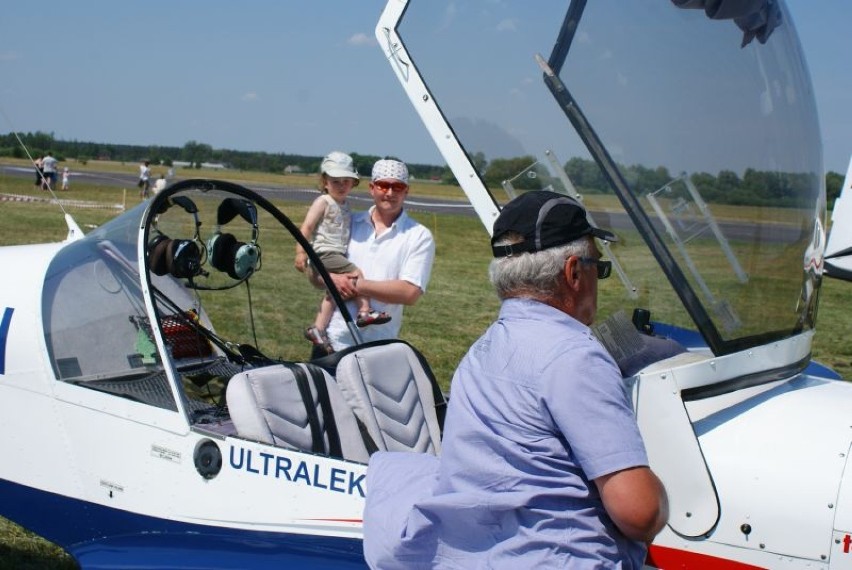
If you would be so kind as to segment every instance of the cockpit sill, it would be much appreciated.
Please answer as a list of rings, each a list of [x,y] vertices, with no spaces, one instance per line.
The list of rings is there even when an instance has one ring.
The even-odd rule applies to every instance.
[[[685,352],[651,364],[628,380],[631,385],[664,380],[669,377],[683,402],[694,402],[738,392],[744,397],[753,394],[752,388],[769,386],[781,381],[792,379],[806,370],[813,375],[833,379],[838,377],[831,371],[811,362],[811,347],[814,331],[807,331],[798,335],[768,344],[721,356],[715,356],[705,347],[697,347]]]

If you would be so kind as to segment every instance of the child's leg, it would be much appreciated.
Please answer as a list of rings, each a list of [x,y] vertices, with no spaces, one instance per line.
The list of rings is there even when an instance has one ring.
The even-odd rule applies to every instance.
[[[356,299],[359,314],[362,313],[369,313],[371,310],[370,300],[369,297],[363,296],[357,296]],[[363,274],[359,268],[355,273],[358,279],[363,279]]]
[[[356,299],[358,307],[358,313],[368,313],[371,311],[370,298],[363,296],[358,296]]]
[[[325,331],[333,315],[335,307],[330,295],[325,294],[320,304],[319,310],[316,316],[314,326],[321,331]]]

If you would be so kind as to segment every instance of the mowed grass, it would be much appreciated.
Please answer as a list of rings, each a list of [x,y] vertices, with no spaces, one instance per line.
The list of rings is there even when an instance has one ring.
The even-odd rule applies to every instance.
[[[477,218],[455,215],[436,215],[411,209],[411,215],[432,230],[436,240],[437,254],[428,292],[415,307],[407,307],[401,335],[424,353],[443,387],[448,389],[453,370],[470,345],[496,316],[499,305],[486,278],[490,252],[487,235]],[[845,315],[852,304],[852,284],[826,279],[822,289],[819,316],[819,330],[813,348],[814,358],[834,368],[845,377],[852,377],[852,323]],[[0,245],[13,245],[63,240],[67,230],[58,206],[44,202],[0,202],[3,223],[0,227]],[[68,569],[77,567],[74,561],[55,546],[7,521],[0,519],[0,568],[49,568]],[[108,206],[125,201],[128,208],[138,203],[136,188],[128,188],[126,194],[118,187],[75,184],[72,178],[72,191],[58,194],[59,198],[93,201],[103,204],[102,210],[68,206],[69,212],[84,231],[103,223],[120,213]],[[272,184],[315,187],[315,177],[278,176],[252,173],[188,171],[178,170],[178,177],[217,177],[252,185]],[[0,194],[15,194],[47,199],[49,194],[33,187],[31,179],[0,175]],[[623,287],[614,278],[602,284],[600,303],[602,312],[606,313],[624,303]],[[426,195],[462,199],[462,192],[457,187],[414,183],[411,197]],[[298,222],[307,210],[307,204],[282,204],[284,210]],[[637,305],[658,307],[676,301],[673,294],[660,299],[640,299]],[[105,171],[136,173],[136,165],[108,164]],[[71,164],[72,170],[99,170],[102,165],[90,162],[87,166]],[[610,198],[602,197],[604,208]],[[355,192],[363,194],[366,189],[360,188]],[[642,268],[652,274],[654,268]]]

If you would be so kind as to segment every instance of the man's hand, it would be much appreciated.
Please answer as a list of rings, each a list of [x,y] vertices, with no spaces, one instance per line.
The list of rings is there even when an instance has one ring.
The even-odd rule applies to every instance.
[[[344,299],[350,299],[358,296],[357,285],[357,274],[352,273],[350,274],[336,274],[332,273],[330,276],[336,287]]]

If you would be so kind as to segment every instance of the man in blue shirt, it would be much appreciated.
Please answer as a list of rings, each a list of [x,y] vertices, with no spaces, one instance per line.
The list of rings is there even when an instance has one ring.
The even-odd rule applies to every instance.
[[[618,366],[589,330],[597,310],[597,281],[610,275],[611,263],[602,261],[594,237],[614,241],[616,236],[589,225],[583,208],[573,199],[551,192],[529,192],[508,203],[494,224],[490,278],[502,303],[499,318],[471,348],[454,375],[440,459],[402,454],[375,454],[370,464],[365,515],[365,556],[373,568],[642,568],[647,544],[663,528],[668,516],[667,498],[662,484],[651,470]]]

